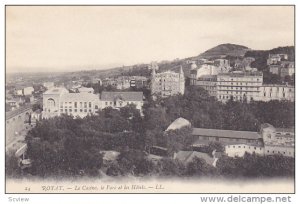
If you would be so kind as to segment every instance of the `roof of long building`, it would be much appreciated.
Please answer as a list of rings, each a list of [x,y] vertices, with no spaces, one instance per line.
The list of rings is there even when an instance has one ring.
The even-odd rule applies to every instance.
[[[101,100],[104,101],[113,101],[117,99],[121,99],[127,101],[143,101],[143,92],[102,92],[101,96]]]
[[[256,132],[244,131],[239,131],[227,130],[213,129],[195,128],[193,128],[192,135],[204,136],[217,137],[232,138],[251,139],[259,139],[263,137],[258,133]]]

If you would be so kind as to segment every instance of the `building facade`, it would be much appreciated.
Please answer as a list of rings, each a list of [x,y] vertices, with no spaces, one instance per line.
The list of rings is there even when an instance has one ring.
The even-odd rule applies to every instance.
[[[265,84],[260,87],[260,91],[259,95],[258,100],[262,101],[279,100],[283,100],[294,101],[295,99],[295,88],[294,86],[286,85],[279,85]]]
[[[166,97],[179,94],[184,94],[185,86],[185,79],[182,67],[180,67],[180,69],[179,73],[177,73],[173,71],[168,71],[160,73],[156,73],[155,69],[152,70],[151,81],[151,94],[157,96]]]
[[[232,72],[230,73],[224,73],[217,75],[217,99],[223,102],[225,102],[231,99],[235,101],[245,101],[258,100],[258,99],[260,95],[260,87],[262,86],[263,80],[263,74],[260,72]]]
[[[43,107],[42,118],[49,118],[57,116],[64,114],[71,115],[75,117],[78,116],[82,118],[88,115],[96,114],[100,110],[109,107],[115,108],[117,109],[125,106],[131,104],[135,104],[137,109],[142,111],[143,101],[143,92],[103,92],[100,97],[96,94],[86,92],[78,93],[69,93],[68,89],[62,88],[55,88],[45,92],[43,95]]]
[[[100,105],[101,109],[108,107],[110,107],[118,109],[126,106],[131,104],[135,105],[138,110],[142,111],[143,103],[144,105],[143,97],[143,93],[141,92],[102,92],[100,99]]]
[[[203,88],[204,89],[212,96],[217,97],[217,75],[204,75],[197,79],[193,78],[190,78],[190,85],[198,86]]]
[[[271,125],[267,123],[263,124],[261,128],[260,133],[262,136],[264,141],[265,151],[265,155],[281,154],[281,155],[285,156],[294,157],[295,155],[295,131],[294,129],[282,128],[275,128]]]
[[[293,157],[295,156],[294,150],[295,142],[295,136],[294,129],[275,128],[271,125],[266,123],[262,125],[259,132],[242,131],[222,130],[215,129],[193,128],[192,135],[198,139],[194,142],[193,147],[199,147],[207,145],[212,142],[218,142],[224,145],[226,154],[231,157],[242,157],[246,152],[251,154],[254,153],[260,155],[271,155],[280,154],[284,156]]]

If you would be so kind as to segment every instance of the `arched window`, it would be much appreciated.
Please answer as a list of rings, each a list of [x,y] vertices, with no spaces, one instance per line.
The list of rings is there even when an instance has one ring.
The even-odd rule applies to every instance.
[[[55,107],[55,103],[54,99],[50,98],[47,100],[47,106],[49,109],[53,109]]]

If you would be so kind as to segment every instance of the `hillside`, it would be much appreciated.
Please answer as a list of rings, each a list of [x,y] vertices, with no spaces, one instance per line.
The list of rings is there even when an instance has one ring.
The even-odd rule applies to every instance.
[[[227,56],[239,57],[243,57],[247,51],[251,50],[251,49],[245,46],[233,44],[226,43],[228,44],[221,44],[208,50],[201,54],[196,57],[199,58],[210,58],[208,59],[214,58],[218,58],[226,55]]]
[[[295,59],[295,47],[293,46],[287,46],[285,47],[280,47],[269,50],[254,50],[248,51],[245,53],[245,57],[251,57],[255,58],[255,60],[252,64],[252,67],[255,67],[259,69],[257,70],[264,71],[268,71],[267,62],[267,61],[269,54],[288,54],[288,60],[290,61],[294,61]]]

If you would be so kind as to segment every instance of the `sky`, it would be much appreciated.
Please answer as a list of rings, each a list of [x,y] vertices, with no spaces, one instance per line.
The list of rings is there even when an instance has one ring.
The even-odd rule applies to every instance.
[[[72,71],[96,69],[105,69],[125,65],[133,65],[139,63],[149,63],[153,61],[170,60],[195,56],[213,47],[223,43],[230,43],[243,45],[253,49],[270,49],[280,46],[289,46],[294,45],[294,7],[289,6],[160,6],[48,6],[6,6],[6,72],[45,72]]]

